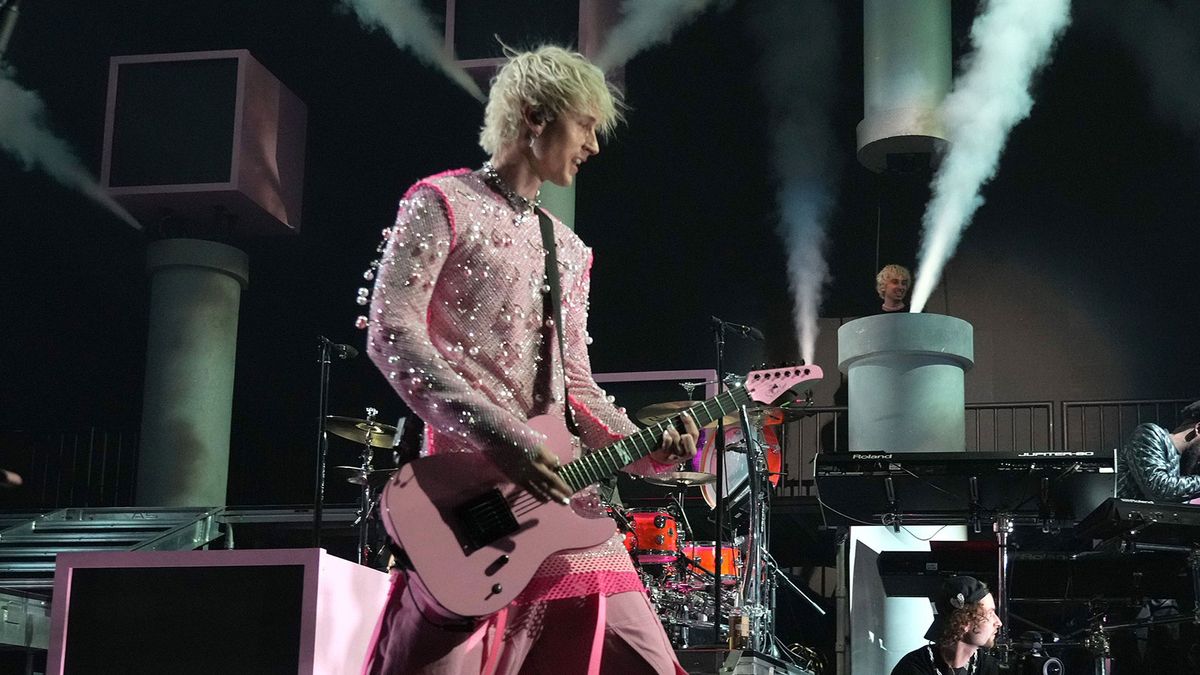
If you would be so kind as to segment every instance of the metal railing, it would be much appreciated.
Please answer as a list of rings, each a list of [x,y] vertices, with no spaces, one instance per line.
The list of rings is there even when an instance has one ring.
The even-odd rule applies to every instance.
[[[23,477],[24,487],[9,494],[6,508],[50,509],[72,507],[108,507],[127,506],[133,503],[137,461],[138,435],[133,432],[92,427],[79,431],[63,431],[11,430],[0,432],[6,450],[3,467],[14,470]]]
[[[966,451],[1011,452],[1058,449],[1054,425],[1054,403],[1049,401],[1025,402],[970,404],[966,405],[965,425],[966,429]]]
[[[1120,400],[1066,401],[1061,404],[1062,449],[1067,450],[1109,450],[1120,447],[1136,426],[1149,421],[1169,430],[1175,427],[1181,408],[1198,399]]]

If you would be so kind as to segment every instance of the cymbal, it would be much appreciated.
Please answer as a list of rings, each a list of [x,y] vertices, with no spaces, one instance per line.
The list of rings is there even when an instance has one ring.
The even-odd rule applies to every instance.
[[[634,418],[646,425],[656,424],[700,403],[700,401],[675,401],[649,405],[637,411]],[[724,419],[725,426],[731,426],[737,423],[737,415],[726,415]],[[710,428],[717,426],[717,419],[705,426]]]
[[[392,448],[397,430],[396,427],[375,422],[370,424],[365,420],[356,418],[330,415],[326,417],[326,428],[328,432],[345,439],[360,443],[366,443],[369,434],[371,446],[379,448]]]
[[[377,486],[383,484],[395,469],[373,469],[369,471],[364,471],[360,466],[336,466],[335,469],[346,470],[353,473],[345,479],[348,483],[359,485],[368,484],[372,486]]]
[[[783,408],[764,406],[750,409],[751,419],[756,420],[759,426],[772,426],[784,423],[786,416],[786,412]]]
[[[646,482],[659,486],[683,488],[702,485],[715,482],[716,478],[713,474],[689,471],[679,471],[643,477]]]

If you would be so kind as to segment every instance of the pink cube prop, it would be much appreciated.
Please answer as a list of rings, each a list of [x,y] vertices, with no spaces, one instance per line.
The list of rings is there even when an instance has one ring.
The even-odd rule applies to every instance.
[[[148,227],[171,213],[189,219],[189,232],[204,231],[240,236],[297,233],[300,227],[307,114],[304,104],[245,49],[113,57],[110,62],[101,184],[116,199]]]
[[[390,580],[386,574],[327,554],[323,549],[62,553],[57,556],[47,674],[95,671],[95,661],[102,659],[111,672],[154,672],[155,666],[139,659],[136,647],[113,656],[106,653],[113,635],[119,640],[134,636],[149,652],[155,631],[166,631],[168,640],[179,639],[178,664],[187,664],[189,673],[207,661],[217,672],[244,672],[250,664],[298,663],[299,675],[359,674],[378,615],[386,600]],[[246,617],[237,613],[250,614],[264,602],[277,607],[298,607],[298,641],[265,641],[261,646],[253,640],[230,640]],[[190,600],[226,609],[224,620],[207,620],[187,608]],[[230,587],[206,583],[219,578],[234,580],[239,575],[269,582],[240,586],[242,594],[230,598]],[[179,601],[139,607],[133,595],[143,598],[157,593],[176,597]],[[186,646],[185,639],[204,641],[202,650]],[[117,617],[135,615],[136,625],[124,625]],[[294,635],[267,627],[270,635]],[[128,589],[137,586],[139,593],[127,594]],[[185,672],[173,665],[166,671]],[[144,594],[139,590],[144,586],[154,586]],[[105,620],[95,620],[97,608]],[[113,591],[119,583],[127,592]],[[271,580],[284,576],[282,585]],[[116,662],[126,658],[126,667]]]

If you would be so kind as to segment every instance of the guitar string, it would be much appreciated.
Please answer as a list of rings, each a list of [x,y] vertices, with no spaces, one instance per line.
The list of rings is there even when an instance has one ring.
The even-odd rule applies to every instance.
[[[556,470],[570,486],[581,478],[587,482],[575,492],[602,479],[629,464],[628,458],[627,449],[622,444],[630,445],[643,457],[653,451],[647,435],[656,436],[663,433],[681,417],[683,413],[660,421],[651,427],[647,427],[611,445],[579,458]],[[521,517],[538,508],[544,501],[527,490],[522,490],[504,498],[512,516]],[[710,403],[716,406],[719,415],[726,415],[721,395],[692,406],[688,410],[698,422],[696,408],[702,410],[705,416],[714,419],[708,409]],[[497,510],[485,508],[483,513],[477,513],[477,523],[496,526],[507,520]],[[732,405],[737,406],[737,394],[746,390],[742,387],[724,394]],[[646,447],[640,447],[639,441],[646,442]],[[611,461],[612,467],[607,466]]]
[[[615,457],[613,453],[626,451],[622,444],[633,445],[641,457],[648,456],[654,446],[648,443],[645,448],[639,447],[638,440],[649,441],[644,436],[663,434],[683,413],[661,421],[653,426],[641,430],[611,445],[579,458],[556,470],[560,475],[573,466],[577,471],[564,475],[569,487],[579,478],[589,481],[575,492],[604,478],[630,463],[617,460],[628,460],[626,453]],[[718,416],[712,416],[708,409],[710,403],[715,405],[721,417],[727,414],[721,398],[725,397],[736,407],[738,403],[738,394],[749,394],[742,386],[687,408],[697,422],[696,409],[700,409],[710,421]],[[521,490],[504,498],[512,515],[523,516],[537,508],[544,501],[527,490]],[[488,524],[494,526],[503,521],[499,511],[484,507],[481,513],[477,513],[477,523],[481,523],[485,517]],[[591,476],[593,467],[597,477]],[[607,465],[610,460],[613,465],[610,469]]]
[[[579,476],[588,481],[577,492],[615,472],[622,466],[612,456],[613,450],[623,443],[630,444],[645,456],[652,452],[653,445],[641,449],[638,441],[648,435],[657,435],[663,433],[681,417],[682,413],[661,421],[650,427],[642,429],[612,445],[580,458],[559,469],[559,473],[570,467],[575,467]],[[504,498],[512,513],[517,516],[522,516],[537,508],[544,501],[527,490],[522,490]],[[739,387],[705,401],[699,402],[688,409],[695,417],[697,408],[703,411],[705,416],[715,419],[708,410],[710,404],[714,405],[721,416],[727,414],[722,398],[728,398],[730,403],[736,406],[738,393],[745,391],[744,387]],[[596,477],[592,476],[592,465],[612,459],[615,468],[596,467]],[[575,475],[568,475],[568,486],[574,481]]]
[[[569,487],[580,478],[586,481],[576,492],[601,480],[621,467],[620,463],[612,456],[615,448],[623,444],[629,444],[640,450],[638,440],[649,432],[653,435],[664,432],[668,423],[675,418],[670,418],[633,434],[618,442],[577,459],[557,470],[561,477],[566,469],[573,469],[564,477]],[[525,489],[514,494],[507,500],[515,515],[525,515],[543,501]],[[611,461],[613,468],[608,470],[605,466]],[[522,509],[518,514],[517,509]]]
[[[682,415],[676,415],[661,421],[650,427],[642,429],[612,445],[580,458],[562,467],[559,472],[570,467],[575,467],[582,478],[588,481],[575,492],[595,483],[619,469],[620,465],[611,456],[614,448],[624,443],[631,445],[645,456],[652,452],[652,448],[645,436],[656,436],[665,432]],[[541,499],[527,490],[523,490],[506,498],[514,515],[521,516],[530,512],[542,503]],[[687,410],[695,416],[694,408],[701,408],[706,416],[710,416],[708,409],[710,403],[716,406],[721,415],[725,415],[725,407],[722,403],[720,395],[708,401],[699,402]],[[613,459],[614,469],[610,470],[596,469],[597,478],[592,477],[589,464],[595,464],[606,459]],[[647,442],[647,448],[639,448],[639,441]],[[733,392],[727,392],[728,398],[734,399]]]

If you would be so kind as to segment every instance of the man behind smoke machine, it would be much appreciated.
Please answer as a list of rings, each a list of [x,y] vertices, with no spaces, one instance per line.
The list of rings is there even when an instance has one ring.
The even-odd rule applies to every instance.
[[[1200,400],[1187,405],[1181,412],[1178,425],[1170,432],[1156,424],[1146,423],[1137,426],[1119,453],[1117,477],[1117,495],[1122,498],[1172,502],[1183,502],[1200,496],[1200,475],[1187,475],[1193,471],[1181,471],[1181,465],[1194,467],[1200,448]]]
[[[931,598],[935,614],[932,622],[924,637],[932,643],[906,654],[891,671],[891,675],[924,675],[941,674],[964,675],[999,675],[998,662],[982,649],[992,647],[1001,622],[995,611],[995,602],[986,585],[973,577],[957,576],[947,579],[937,594]]]
[[[907,311],[908,307],[906,300],[911,282],[911,275],[908,269],[898,264],[890,264],[883,267],[876,276],[876,289],[878,294],[883,301],[879,313],[890,313]]]

